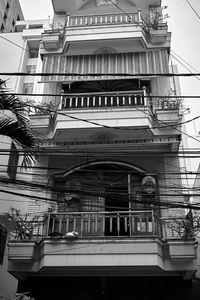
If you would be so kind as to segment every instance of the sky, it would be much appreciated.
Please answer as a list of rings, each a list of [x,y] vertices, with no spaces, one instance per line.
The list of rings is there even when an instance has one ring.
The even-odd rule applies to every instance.
[[[185,62],[189,63],[192,66],[200,73],[200,17],[197,16],[191,8],[186,0],[163,0],[162,4],[166,6],[165,12],[170,16],[167,20],[169,27],[169,29],[172,33],[172,45],[171,43],[172,54],[176,56],[180,61],[180,57],[186,61],[182,63],[187,66]],[[20,0],[25,19],[47,19],[53,16],[53,12],[51,0]],[[200,78],[199,80],[194,77],[187,77],[185,78],[181,77],[180,80],[182,95],[200,95]],[[192,100],[184,100],[185,106],[190,108],[190,113],[186,116],[186,119],[190,119],[200,114],[200,99],[196,99]],[[200,120],[192,123],[188,127],[190,133],[194,135],[198,132],[200,132]],[[195,9],[200,16],[200,0],[188,0]],[[173,58],[173,63],[178,65],[179,73],[188,72],[185,68],[174,59]],[[196,72],[193,69],[192,72]]]

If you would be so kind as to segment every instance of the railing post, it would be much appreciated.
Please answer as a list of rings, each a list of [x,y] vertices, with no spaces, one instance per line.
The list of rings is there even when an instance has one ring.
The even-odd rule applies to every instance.
[[[58,108],[59,109],[65,108],[64,105],[65,107],[64,102],[64,98],[63,93],[64,95],[64,90],[61,90],[61,97],[60,102]]]
[[[66,17],[67,15],[66,22],[66,27],[69,27],[70,17],[70,15],[68,11],[66,11]]]
[[[161,225],[162,235],[164,240],[167,239],[167,235],[166,222],[161,220]]]
[[[144,105],[145,106],[149,105],[148,104],[147,101],[148,103],[146,96],[147,95],[146,90],[146,86],[143,86],[142,89],[143,89],[143,93],[142,97],[144,100],[143,99]]]
[[[156,233],[155,223],[155,219],[154,210],[152,210],[152,232],[154,236]]]
[[[46,233],[45,232],[46,238],[49,234],[49,230],[50,222],[50,213],[49,213],[47,218],[47,222]]]
[[[141,11],[142,10],[138,9],[138,23],[141,23],[142,21],[141,15]]]

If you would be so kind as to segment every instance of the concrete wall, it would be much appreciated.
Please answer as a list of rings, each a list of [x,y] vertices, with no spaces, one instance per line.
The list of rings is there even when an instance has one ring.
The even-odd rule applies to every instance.
[[[0,5],[0,29],[3,23],[4,29],[5,27],[4,32],[14,32],[15,28],[16,21],[18,20],[22,20],[24,19],[19,0],[1,0]],[[5,14],[6,12],[7,17],[6,19],[4,18]],[[9,7],[7,7],[7,3],[9,3]]]
[[[1,72],[19,72],[22,56],[22,49],[24,46],[24,41],[22,37],[22,33],[20,32],[18,33],[9,33],[1,34],[1,38],[0,57]],[[12,92],[16,90],[17,80],[18,80],[16,76],[1,76],[1,79],[7,80],[6,85],[7,83],[7,88],[9,88]]]

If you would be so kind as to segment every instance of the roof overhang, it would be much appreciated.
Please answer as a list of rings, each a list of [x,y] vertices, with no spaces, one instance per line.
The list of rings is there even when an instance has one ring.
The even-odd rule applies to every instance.
[[[85,5],[90,4],[88,3],[92,0],[52,0],[52,2],[53,8],[55,13],[61,13],[67,11],[65,10],[71,11],[73,12],[83,8]],[[161,0],[123,0],[119,2],[123,9],[123,6],[122,2],[129,2],[130,5],[130,2],[133,6],[137,6],[139,8],[147,8],[150,6],[160,6],[161,4]],[[93,0],[91,1],[95,2]]]

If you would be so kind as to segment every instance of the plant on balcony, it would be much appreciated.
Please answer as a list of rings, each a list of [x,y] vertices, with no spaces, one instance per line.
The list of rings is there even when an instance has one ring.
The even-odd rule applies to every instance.
[[[31,99],[26,99],[25,102],[29,110],[29,113],[32,114],[42,114],[40,115],[47,114],[51,114],[49,115],[53,118],[54,117],[56,112],[58,108],[58,105],[51,102],[41,102],[37,103],[35,100]]]
[[[53,22],[49,25],[51,29],[47,30],[45,30],[43,35],[51,35],[58,34],[59,38],[59,41],[62,42],[64,38],[65,32],[66,24],[62,25],[64,24],[58,23],[57,24]]]
[[[159,28],[159,24],[164,22],[165,19],[169,18],[169,15],[167,14],[163,14],[163,10],[167,9],[167,6],[160,7],[162,8],[158,10],[157,8],[152,9],[150,15],[146,17],[145,18],[145,22],[150,32],[151,29],[156,30],[160,29]]]
[[[41,219],[41,215],[36,215],[33,217],[31,218],[27,216],[29,215],[22,215],[20,210],[18,210],[14,208],[10,208],[10,209],[8,212],[8,218],[12,221],[15,228],[17,234],[17,238],[18,238],[21,240],[29,240],[33,237],[34,231],[39,226],[42,224]]]
[[[167,94],[159,98],[159,99],[154,101],[155,108],[157,109],[168,110],[178,110],[182,107],[181,104],[181,99],[176,99],[176,91],[172,89],[170,89]],[[170,97],[174,96],[174,99]]]
[[[190,211],[186,214],[188,215],[181,216],[177,218],[173,218],[168,224],[168,226],[176,237],[183,239],[192,239],[198,236],[200,232],[200,217],[199,212],[193,211],[190,208]]]
[[[25,293],[16,293],[15,295],[15,299],[13,300],[34,300],[34,298],[30,298],[32,297],[27,295],[31,293],[27,292],[23,292]]]

